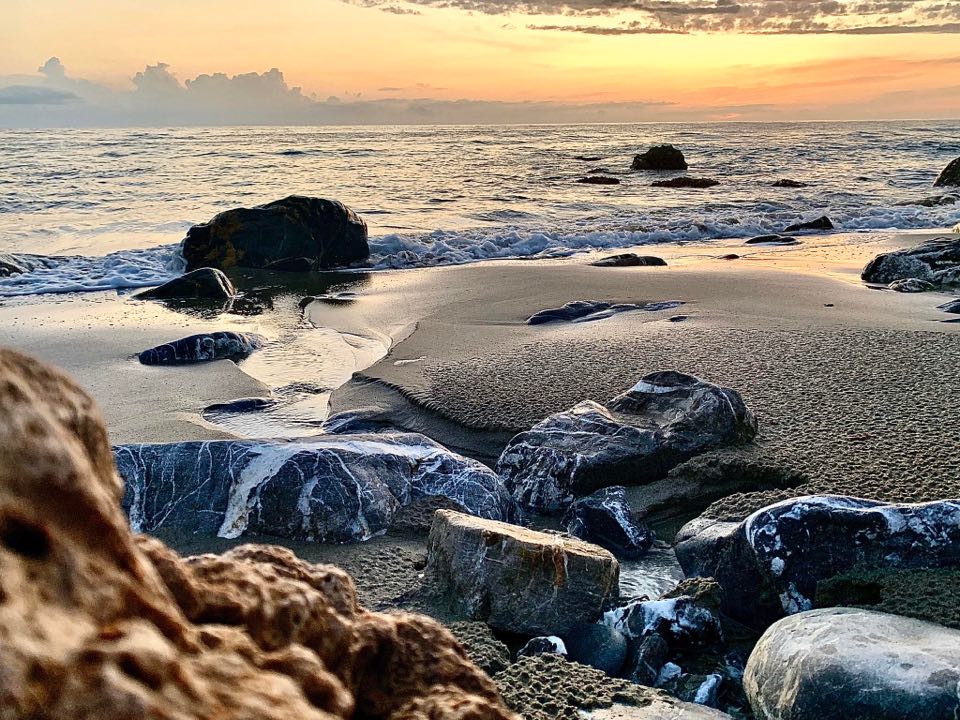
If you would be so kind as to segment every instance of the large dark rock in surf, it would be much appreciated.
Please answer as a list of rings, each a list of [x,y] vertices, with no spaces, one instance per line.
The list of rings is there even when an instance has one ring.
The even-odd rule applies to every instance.
[[[862,280],[868,283],[882,284],[886,285],[901,280],[914,279],[924,281],[938,287],[960,287],[960,238],[940,237],[907,249],[879,255],[868,263],[861,274]]]
[[[689,189],[704,189],[716,186],[720,184],[717,180],[706,178],[698,178],[685,176],[665,180],[655,181],[651,185],[655,187]]]
[[[904,617],[858,609],[836,608],[810,611],[781,620],[767,630],[751,654],[744,673],[744,688],[758,720],[901,720],[908,717],[928,720],[953,720],[960,716],[960,632],[935,624]]]
[[[143,351],[138,356],[141,363],[145,365],[179,365],[227,359],[237,361],[244,359],[264,345],[266,341],[257,334],[221,331],[190,336]]]
[[[292,196],[260,206],[228,210],[219,214],[207,223],[190,228],[182,244],[182,251],[189,270],[206,266],[219,268],[242,267],[281,270],[315,270],[339,267],[366,259],[369,254],[366,223],[352,210],[339,201],[299,196]]]
[[[947,186],[960,186],[960,158],[957,158],[947,165],[935,181],[934,186],[940,187]]]
[[[614,303],[599,301],[578,300],[569,302],[559,308],[550,308],[538,312],[528,318],[527,324],[536,325],[558,322],[570,322],[574,323],[589,322],[604,319],[623,312],[640,311],[657,312],[675,308],[684,304],[680,301],[667,301],[638,304],[630,303]]]
[[[751,440],[757,432],[757,420],[736,391],[709,383],[689,375],[670,371],[648,374],[634,388],[603,405],[587,400],[566,411],[551,416],[511,440],[500,457],[497,466],[506,486],[524,506],[543,512],[562,512],[578,497],[612,485],[643,484],[662,478],[674,466],[708,449]]]
[[[148,532],[166,528],[190,533],[236,537],[250,533],[321,542],[363,541],[388,528],[399,508],[421,497],[443,495],[481,517],[512,522],[520,519],[516,505],[493,472],[480,463],[460,456],[419,434],[396,434],[322,436],[298,441],[233,440],[117,446],[114,452],[118,470],[125,483],[124,507],[136,532]]]
[[[228,300],[237,295],[236,288],[227,276],[220,270],[213,268],[199,268],[150,290],[138,293],[135,297],[142,299],[200,299],[222,301]]]
[[[816,220],[801,222],[788,226],[784,231],[785,233],[805,231],[827,231],[835,229],[833,222],[826,216],[822,216]]]
[[[645,152],[634,157],[632,164],[632,169],[637,170],[686,170],[688,165],[681,150],[671,145],[662,145],[652,147]]]
[[[598,185],[618,185],[622,182],[618,178],[601,175],[589,175],[577,180],[576,183]]]
[[[445,598],[455,610],[474,620],[482,620],[495,628],[526,635],[563,635],[578,624],[599,619],[604,604],[619,594],[619,564],[612,554],[600,547],[564,536],[533,531],[523,527],[484,519],[447,510],[435,512],[428,542],[427,578],[431,588]]]
[[[790,179],[779,179],[772,184],[773,187],[780,188],[789,188],[793,189],[806,187],[807,183],[802,182]]]
[[[684,526],[677,536],[676,555],[686,575],[715,577],[723,589],[725,613],[751,627],[762,629],[780,617],[813,608],[819,583],[852,570],[887,570],[960,567],[960,501],[943,501],[920,504],[891,504],[840,496],[811,496],[783,501],[763,509],[739,523],[700,518]]]
[[[602,489],[573,503],[562,520],[563,527],[573,536],[601,546],[612,552],[619,557],[634,558],[640,557],[648,551],[655,539],[655,534],[641,522],[640,515],[632,510],[625,497],[625,487],[611,487]]]
[[[667,262],[662,258],[654,256],[642,256],[635,253],[624,253],[606,257],[589,264],[596,267],[644,267],[667,266]]]

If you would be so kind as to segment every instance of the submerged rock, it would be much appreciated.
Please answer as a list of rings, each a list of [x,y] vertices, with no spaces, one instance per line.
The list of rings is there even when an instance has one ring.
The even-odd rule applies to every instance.
[[[940,174],[933,185],[939,187],[948,186],[960,186],[960,158],[957,158],[948,164]]]
[[[611,302],[578,300],[569,302],[560,308],[553,308],[540,311],[528,318],[527,324],[536,325],[554,322],[590,322],[607,318],[619,313],[641,310],[655,312],[680,307],[683,303],[679,301],[667,301],[638,304],[628,303],[621,303],[615,304]]]
[[[640,515],[632,510],[625,498],[625,487],[610,487],[598,491],[573,503],[562,520],[565,529],[573,536],[601,546],[609,550],[619,557],[638,558],[647,552],[655,540],[655,534],[641,522]]]
[[[299,271],[333,268],[366,259],[369,254],[366,223],[352,210],[338,201],[299,196],[292,196],[252,208],[241,208],[224,211],[207,223],[191,227],[182,243],[182,252],[189,269],[209,266],[219,268],[241,267]]]
[[[765,245],[792,245],[801,244],[797,238],[776,234],[770,234],[768,235],[756,236],[745,241],[745,244],[750,245],[764,244]]]
[[[237,290],[228,277],[220,270],[213,268],[199,268],[150,290],[138,293],[134,297],[141,299],[178,299],[183,298],[227,301],[237,295]]]
[[[681,150],[671,145],[661,145],[652,147],[645,152],[634,157],[632,164],[632,169],[637,170],[686,170],[688,165]]]
[[[679,188],[704,189],[716,186],[721,183],[717,180],[706,178],[697,178],[684,176],[660,181],[653,181],[652,187]]]
[[[607,257],[590,263],[592,266],[601,267],[623,267],[646,266],[667,266],[667,262],[661,258],[654,256],[641,256],[635,253],[625,253]]]
[[[607,185],[618,185],[622,182],[618,178],[601,175],[588,175],[575,181],[582,184]]]
[[[833,222],[825,215],[815,220],[797,223],[789,226],[783,231],[786,233],[804,231],[827,231],[835,229]]]
[[[565,510],[575,498],[615,484],[645,484],[664,477],[672,467],[708,449],[751,440],[757,432],[756,419],[736,391],[709,383],[692,376],[674,372],[658,372],[645,376],[634,388],[603,405],[585,400],[568,410],[551,416],[511,439],[498,460],[497,468],[506,486],[522,505],[539,511],[558,512]]]
[[[603,604],[618,595],[619,564],[607,550],[581,541],[445,510],[435,513],[428,543],[428,578],[432,589],[442,594],[454,609],[471,619],[484,621],[493,627],[521,634],[562,636],[578,623],[594,621],[600,617]]]
[[[264,345],[265,341],[261,336],[250,333],[240,333],[221,331],[190,336],[143,351],[138,356],[140,362],[145,365],[178,365],[227,359],[237,361],[244,359]]]
[[[807,183],[802,182],[790,179],[779,179],[773,183],[773,187],[782,188],[799,188],[806,187]]]
[[[116,473],[104,423],[91,398],[60,372],[17,353],[0,349],[0,598],[0,705],[3,717],[73,720],[80,718],[188,718],[330,720],[334,718],[517,718],[502,703],[494,683],[468,660],[459,643],[435,621],[418,615],[370,613],[359,605],[350,576],[333,566],[308,564],[283,548],[249,545],[225,553],[184,559],[155,539],[133,536],[119,504],[123,488]]]
[[[117,446],[115,453],[118,468],[126,486],[124,507],[136,532],[149,532],[162,528],[233,538],[250,533],[321,542],[363,541],[389,528],[399,508],[421,497],[441,495],[452,499],[471,512],[487,518],[511,521],[519,519],[515,504],[494,473],[480,463],[457,455],[421,435],[396,433],[371,435],[325,435],[298,441],[233,440]]]
[[[914,279],[927,282],[938,287],[960,287],[960,238],[940,237],[904,250],[881,254],[869,262],[862,272],[861,277],[864,282],[886,285],[899,280]]]
[[[889,284],[888,288],[896,292],[907,293],[919,293],[932,291],[937,288],[933,283],[915,278],[908,278],[895,281]]]
[[[854,609],[826,609],[807,612],[781,620],[766,631],[749,658],[743,684],[758,720],[849,720],[857,718],[876,720],[899,720],[910,717],[928,720],[952,720],[960,715],[960,632],[940,626],[899,616]]]

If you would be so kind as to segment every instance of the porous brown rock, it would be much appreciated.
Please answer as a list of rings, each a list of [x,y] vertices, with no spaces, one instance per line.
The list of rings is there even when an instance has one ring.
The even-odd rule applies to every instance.
[[[351,578],[335,567],[308,564],[283,548],[249,545],[225,553],[184,559],[155,539],[132,535],[120,507],[123,488],[115,470],[106,430],[92,399],[64,374],[16,352],[0,350],[0,717],[65,719],[98,718],[218,718],[325,720],[332,718],[381,718],[393,720],[513,718],[489,678],[475,667],[449,632],[430,619],[408,614],[380,615],[360,608]]]

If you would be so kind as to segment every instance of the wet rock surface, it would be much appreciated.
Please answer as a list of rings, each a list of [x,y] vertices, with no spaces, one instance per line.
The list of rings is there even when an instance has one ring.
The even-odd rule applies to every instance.
[[[784,231],[785,233],[805,231],[827,231],[835,229],[833,222],[825,215],[815,220],[801,222],[788,226]]]
[[[450,511],[439,511],[435,515],[428,542],[427,581],[433,592],[443,596],[456,611],[471,619],[483,621],[496,628],[525,635],[563,635],[578,623],[591,622],[599,618],[604,603],[618,595],[619,566],[615,558],[600,547],[560,535],[543,533]]]
[[[618,178],[601,175],[589,175],[577,180],[576,182],[581,184],[604,185],[618,185],[622,182]]]
[[[754,650],[746,667],[744,683],[751,704],[759,720],[849,720],[855,718],[890,720],[913,717],[935,720],[953,720],[960,712],[960,696],[957,691],[960,680],[960,632],[913,619],[862,610],[828,609],[807,612],[781,620],[766,631]]]
[[[928,241],[908,249],[879,255],[868,263],[860,275],[864,282],[878,284],[888,284],[898,281],[911,279],[928,283],[936,287],[960,287],[960,238],[943,237]]]
[[[609,626],[601,624],[578,624],[569,630],[563,639],[569,660],[596,668],[611,676],[617,676],[626,661],[628,647],[627,638],[619,631]]]
[[[168,366],[189,364],[219,360],[240,361],[264,346],[265,340],[261,336],[250,333],[239,333],[224,331],[193,335],[140,352],[138,356],[140,362],[145,365],[161,365]]]
[[[644,311],[657,312],[678,307],[684,303],[677,301],[671,301],[644,303],[613,303],[602,301],[594,301],[580,300],[567,303],[561,307],[542,310],[527,318],[527,324],[536,325],[558,322],[570,322],[574,323],[591,322],[607,318],[622,312]]]
[[[333,268],[364,260],[369,254],[366,223],[352,210],[338,201],[311,197],[292,196],[252,208],[241,208],[224,211],[207,223],[190,228],[182,244],[182,252],[190,270],[201,267],[228,268],[232,267],[265,268],[281,271],[302,271]]]
[[[652,147],[643,153],[635,156],[632,163],[632,169],[637,170],[686,170],[688,166],[682,151],[671,145],[661,145]]]
[[[139,299],[201,299],[226,301],[237,295],[237,289],[226,275],[218,269],[212,268],[199,268],[152,289],[138,293],[134,296]]]
[[[654,187],[689,189],[704,189],[720,185],[719,181],[708,178],[704,178],[688,177],[684,176],[665,180],[655,181],[651,184]]]
[[[19,274],[26,272],[28,268],[25,262],[15,255],[9,254],[0,254],[0,277],[6,277]]]
[[[933,291],[937,287],[933,283],[915,278],[908,278],[895,281],[889,284],[888,288],[896,292],[907,293],[919,293]]]
[[[642,523],[640,514],[634,511],[626,500],[626,490],[622,487],[612,487],[602,489],[573,503],[561,521],[566,531],[575,537],[598,545],[612,552],[618,557],[635,558],[643,556],[656,539],[654,533]]]
[[[784,235],[776,234],[771,234],[754,237],[746,240],[744,244],[751,245],[793,245],[800,244],[800,241],[796,238]]]
[[[790,179],[779,179],[772,184],[773,187],[782,188],[799,188],[806,187],[807,183],[802,182]]]
[[[635,253],[625,253],[607,257],[590,263],[592,266],[601,267],[624,267],[647,266],[667,266],[667,262],[661,258],[654,256],[642,256]]]
[[[934,185],[939,187],[946,186],[960,186],[960,158],[957,158],[948,164],[943,170],[935,181]]]

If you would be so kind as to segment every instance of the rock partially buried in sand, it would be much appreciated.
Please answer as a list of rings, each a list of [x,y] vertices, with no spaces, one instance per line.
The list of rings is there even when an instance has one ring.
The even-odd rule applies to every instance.
[[[249,333],[213,332],[190,336],[143,351],[138,356],[140,362],[145,365],[158,365],[171,366],[228,359],[238,362],[264,346],[265,342],[261,336]]]
[[[91,398],[60,372],[16,353],[0,349],[0,598],[0,706],[5,717],[74,720],[81,718],[176,718],[346,720],[359,717],[404,720],[419,718],[517,718],[502,704],[495,685],[469,661],[452,636],[432,619],[406,614],[379,615],[359,607],[351,577],[334,567],[307,564],[283,548],[245,545],[223,554],[183,559],[156,540],[132,535],[119,503],[123,488],[114,468],[106,430]]]
[[[233,284],[222,271],[214,268],[200,268],[152,289],[134,295],[139,299],[203,299],[225,301],[230,299],[237,295],[237,290]]]
[[[886,285],[899,280],[914,279],[924,281],[940,287],[960,287],[960,239],[942,237],[927,241],[919,245],[907,249],[879,255],[868,263],[860,275],[864,282]]]
[[[682,177],[674,178],[658,181],[653,181],[652,187],[674,188],[687,189],[704,189],[720,185],[719,181],[713,179],[688,177]]]
[[[618,178],[601,175],[589,175],[579,179],[575,182],[583,184],[604,185],[618,185],[622,182]]]
[[[789,226],[784,230],[785,233],[805,231],[827,231],[835,229],[833,222],[825,215],[815,220],[797,223]]]
[[[613,303],[601,301],[578,300],[569,302],[560,308],[553,308],[540,311],[531,316],[527,320],[527,324],[537,325],[555,322],[570,322],[574,323],[589,322],[608,318],[616,314],[641,310],[651,312],[657,312],[682,306],[684,302],[676,301],[669,301],[638,304],[632,303]]]
[[[301,441],[234,440],[117,446],[115,453],[118,467],[126,485],[124,505],[135,531],[148,532],[163,528],[222,537],[239,537],[249,532],[319,542],[364,541],[389,527],[400,508],[421,497],[444,495],[475,514],[496,520],[517,521],[517,506],[493,472],[481,464],[451,452],[422,435],[397,433],[371,435],[324,435]]]
[[[756,419],[736,391],[709,383],[692,376],[674,372],[659,372],[645,376],[634,388],[603,405],[585,400],[569,410],[551,416],[511,440],[498,460],[497,468],[506,486],[522,505],[539,511],[558,512],[565,510],[575,498],[617,484],[645,484],[661,478],[674,466],[708,449],[751,440],[757,432]]]
[[[904,293],[920,293],[932,291],[937,288],[933,283],[915,278],[908,278],[895,281],[889,284],[888,288],[893,291]]]
[[[744,241],[746,245],[793,245],[800,244],[800,241],[794,237],[777,234],[771,234],[767,235],[757,236]]]
[[[625,253],[607,257],[590,263],[590,265],[597,267],[625,267],[648,266],[667,266],[667,262],[661,258],[654,256],[643,256],[633,253]]]
[[[945,186],[960,186],[960,158],[957,158],[947,165],[935,181],[934,186],[940,187]]]
[[[683,154],[679,149],[671,145],[661,145],[652,147],[645,152],[634,157],[632,164],[632,169],[637,170],[686,170],[688,166]]]
[[[853,609],[826,609],[803,613],[780,621],[766,631],[749,658],[743,683],[757,720],[850,720],[860,718],[875,720],[901,720],[908,717],[929,720],[953,720],[960,715],[960,632],[934,624],[893,615]]]
[[[472,619],[484,621],[495,628],[526,635],[563,635],[578,623],[594,621],[600,617],[603,605],[618,594],[619,566],[612,554],[602,548],[577,540],[445,510],[436,512],[428,541],[427,577],[432,588],[443,595],[455,610]]]
[[[207,223],[191,227],[182,243],[182,252],[189,270],[206,266],[220,268],[242,267],[300,271],[335,268],[366,259],[369,254],[366,223],[352,210],[338,201],[299,196],[291,196],[261,206],[228,210],[219,214]]]
[[[724,612],[751,627],[762,628],[781,616],[813,609],[819,582],[853,570],[960,568],[960,501],[942,501],[920,504],[889,504],[856,498],[824,495],[785,500],[756,512],[741,523],[699,519],[687,524],[677,535],[676,554],[685,574],[715,577],[724,590]]]
[[[610,487],[598,491],[573,503],[561,521],[567,532],[576,537],[601,546],[609,550],[619,557],[628,558],[639,558],[647,552],[655,540],[655,534],[641,522],[640,515],[632,510],[625,499],[625,487]]]

